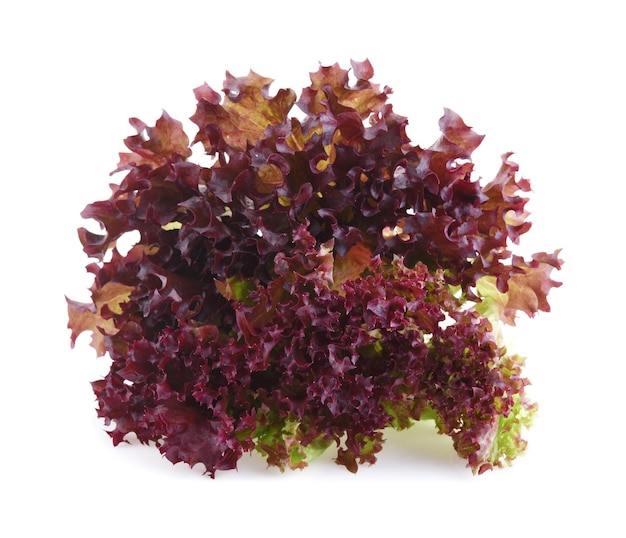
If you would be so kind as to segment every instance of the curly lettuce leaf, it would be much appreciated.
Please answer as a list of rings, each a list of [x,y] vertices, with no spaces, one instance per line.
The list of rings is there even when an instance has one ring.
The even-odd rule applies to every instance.
[[[269,96],[269,87],[273,80],[250,71],[249,76],[237,78],[228,73],[224,85],[225,99],[220,103],[219,95],[205,84],[194,91],[198,102],[197,110],[191,119],[200,128],[193,142],[201,142],[209,154],[228,146],[236,150],[245,150],[248,144],[254,144],[260,139],[264,138],[266,128],[283,122],[296,99],[295,91],[288,89],[280,89],[274,97]],[[222,145],[214,143],[215,138],[222,140]]]
[[[78,336],[83,332],[88,331],[92,332],[92,345],[100,357],[106,354],[104,339],[104,335],[112,335],[117,331],[113,315],[122,313],[121,305],[130,301],[130,295],[135,290],[134,286],[128,286],[118,282],[108,282],[100,288],[94,290],[92,296],[92,303],[83,303],[66,298],[68,309],[68,326],[71,330],[71,343],[73,348]]]
[[[550,312],[550,306],[547,298],[552,288],[561,286],[561,283],[553,280],[550,275],[554,269],[560,269],[562,262],[558,257],[560,249],[551,254],[541,253],[533,255],[531,263],[518,258],[514,259],[511,273],[508,277],[506,291],[499,291],[496,277],[486,276],[479,278],[476,283],[476,288],[481,302],[476,305],[476,310],[485,316],[493,319],[500,320],[509,325],[515,325],[515,320],[518,313],[523,312],[529,317],[533,317],[539,311]]]

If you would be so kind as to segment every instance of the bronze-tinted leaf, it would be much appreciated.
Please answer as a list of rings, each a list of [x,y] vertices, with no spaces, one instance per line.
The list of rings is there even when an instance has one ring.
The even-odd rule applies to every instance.
[[[238,150],[244,150],[248,144],[253,144],[258,140],[263,138],[266,128],[283,122],[296,99],[295,92],[290,89],[280,89],[274,97],[269,95],[269,87],[272,81],[251,71],[247,77],[236,78],[228,73],[225,85],[225,97],[222,104],[216,103],[212,92],[207,100],[207,88],[195,92],[199,100],[196,112],[191,119],[201,129],[193,142],[202,142],[211,154],[215,148],[210,144],[205,130],[213,125],[217,127],[226,145]]]

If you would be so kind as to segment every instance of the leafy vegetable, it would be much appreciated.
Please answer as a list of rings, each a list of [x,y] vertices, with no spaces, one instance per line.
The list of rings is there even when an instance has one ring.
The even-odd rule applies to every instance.
[[[78,230],[85,253],[94,260],[87,268],[94,276],[90,304],[68,300],[72,346],[81,332],[90,330],[97,353],[111,357],[110,373],[93,384],[99,411],[116,446],[133,432],[142,443],[154,443],[171,462],[202,463],[208,473],[235,468],[242,454],[256,449],[278,468],[303,468],[317,455],[333,445],[337,462],[354,473],[360,464],[374,463],[383,445],[385,427],[404,429],[421,419],[434,419],[439,431],[450,436],[459,455],[478,473],[511,462],[525,447],[522,430],[529,425],[537,405],[527,396],[522,357],[508,353],[500,338],[500,323],[514,324],[518,312],[548,311],[547,294],[558,284],[549,275],[561,266],[559,252],[535,254],[529,262],[509,250],[530,227],[525,207],[530,182],[517,178],[518,167],[505,154],[495,180],[483,185],[474,177],[471,156],[483,139],[447,108],[440,121],[441,137],[427,149],[412,145],[406,134],[407,119],[395,113],[387,100],[391,91],[371,82],[373,70],[368,60],[352,63],[352,74],[336,65],[319,68],[299,97],[289,88],[270,95],[271,80],[252,73],[239,79],[227,74],[222,96],[205,84],[194,91],[198,106],[191,120],[199,127],[191,146],[199,143],[214,161],[210,167],[197,165],[181,123],[164,113],[152,128],[136,118],[129,121],[138,133],[127,138],[116,171],[127,173],[108,199],[87,205],[81,216],[99,222],[104,233]],[[139,231],[140,240],[123,256],[115,243],[127,232]],[[290,115],[295,104],[301,113]]]

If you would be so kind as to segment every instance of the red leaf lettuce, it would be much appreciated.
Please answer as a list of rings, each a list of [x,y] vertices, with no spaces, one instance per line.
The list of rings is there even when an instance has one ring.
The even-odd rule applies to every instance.
[[[527,396],[522,357],[508,353],[500,339],[499,323],[513,324],[518,312],[548,311],[547,294],[557,284],[549,275],[562,264],[557,252],[535,254],[529,262],[509,250],[530,227],[525,206],[530,186],[506,154],[494,180],[484,185],[473,177],[472,153],[483,139],[447,108],[440,121],[441,137],[427,149],[412,145],[406,134],[407,119],[395,113],[387,100],[391,91],[371,82],[373,67],[366,61],[352,63],[352,74],[336,65],[319,68],[299,97],[289,88],[270,95],[271,80],[252,73],[239,79],[227,74],[222,96],[205,84],[194,91],[198,107],[191,119],[199,128],[191,145],[181,123],[164,113],[153,127],[131,118],[136,134],[128,137],[116,171],[126,174],[107,199],[87,205],[81,216],[99,222],[103,233],[78,230],[85,253],[95,260],[87,267],[94,277],[89,304],[68,300],[72,346],[83,331],[91,331],[96,352],[111,357],[110,373],[93,384],[99,414],[109,426],[114,445],[132,433],[143,443],[154,443],[171,462],[202,463],[208,473],[235,468],[242,453],[256,449],[278,468],[301,468],[330,445],[336,447],[336,461],[354,473],[361,463],[375,463],[387,427],[406,429],[417,420],[432,418],[475,473],[511,462],[526,446],[521,431],[529,425],[537,405]],[[123,256],[115,243],[131,230],[139,233],[140,240]],[[192,146],[200,143],[214,164],[203,167],[192,159]],[[301,113],[289,115],[295,105]]]

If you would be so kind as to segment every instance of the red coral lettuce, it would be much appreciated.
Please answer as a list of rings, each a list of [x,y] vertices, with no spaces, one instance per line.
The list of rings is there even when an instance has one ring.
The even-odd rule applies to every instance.
[[[95,351],[112,359],[109,375],[93,383],[99,414],[108,425],[115,445],[132,433],[143,443],[154,443],[171,462],[201,463],[212,477],[216,471],[235,468],[242,453],[256,449],[279,468],[302,468],[316,455],[334,444],[338,462],[354,473],[360,464],[375,462],[388,426],[403,429],[423,418],[434,418],[440,432],[451,436],[456,450],[476,473],[511,462],[525,446],[521,430],[530,423],[536,404],[526,396],[521,357],[508,354],[498,338],[497,323],[513,323],[518,312],[548,311],[547,294],[557,283],[550,278],[551,270],[561,268],[558,253],[541,253],[526,261],[509,250],[530,227],[525,207],[529,181],[516,178],[517,168],[506,153],[496,178],[484,186],[472,176],[471,155],[483,139],[447,108],[440,122],[441,137],[427,149],[412,145],[406,134],[407,118],[396,114],[387,100],[391,91],[372,83],[373,67],[366,61],[352,63],[352,74],[336,65],[319,68],[299,97],[289,88],[270,95],[271,80],[252,73],[239,79],[227,74],[222,96],[205,84],[195,90],[197,109],[191,120],[199,127],[194,139],[215,161],[209,168],[195,163],[183,125],[164,113],[153,128],[131,118],[136,134],[129,137],[115,172],[127,173],[108,199],[88,205],[81,215],[100,223],[103,233],[78,230],[85,253],[96,260],[87,267],[94,276],[90,304],[68,300],[72,346],[81,332],[92,331]],[[116,241],[132,230],[141,238],[124,256],[116,249]],[[288,115],[296,104],[301,114]]]

